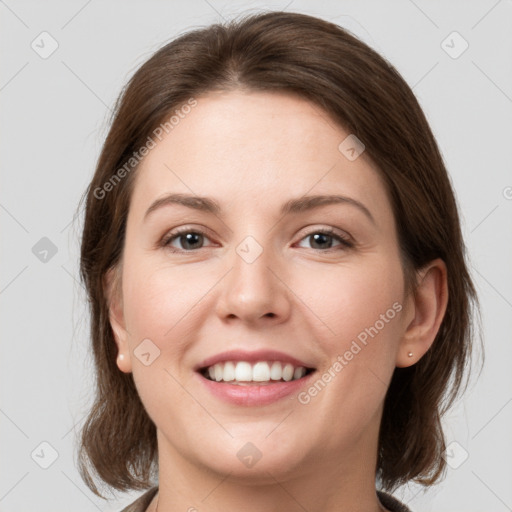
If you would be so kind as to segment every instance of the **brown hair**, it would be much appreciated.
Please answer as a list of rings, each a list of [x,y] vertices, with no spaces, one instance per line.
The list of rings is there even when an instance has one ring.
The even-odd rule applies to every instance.
[[[257,91],[287,91],[314,102],[365,144],[367,154],[376,163],[386,183],[396,222],[407,290],[414,293],[414,272],[439,256],[446,262],[449,298],[446,312],[432,348],[413,366],[395,369],[386,397],[379,437],[377,476],[384,490],[391,491],[412,479],[427,486],[439,480],[446,466],[443,456],[445,444],[440,418],[458,395],[466,369],[469,375],[473,334],[472,315],[479,303],[468,271],[456,202],[443,160],[423,112],[409,86],[386,60],[345,30],[329,22],[303,14],[283,12],[266,12],[188,32],[162,47],[137,70],[118,99],[111,124],[93,178],[81,201],[86,200],[81,253],[81,277],[87,290],[91,311],[91,334],[97,383],[96,400],[82,429],[78,468],[86,484],[101,497],[91,472],[117,490],[147,489],[157,464],[156,428],[141,403],[131,374],[121,373],[116,364],[117,349],[110,323],[104,277],[109,269],[120,268],[127,217],[137,164],[130,159],[175,109],[206,92],[241,88]]]

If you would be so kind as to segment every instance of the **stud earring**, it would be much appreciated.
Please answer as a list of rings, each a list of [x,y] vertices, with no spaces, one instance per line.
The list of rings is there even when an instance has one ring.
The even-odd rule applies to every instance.
[[[122,362],[123,360],[124,362],[124,353],[123,355],[122,353],[118,355],[118,360]]]
[[[408,357],[412,357],[413,355],[412,351],[411,353],[410,351],[408,354]]]

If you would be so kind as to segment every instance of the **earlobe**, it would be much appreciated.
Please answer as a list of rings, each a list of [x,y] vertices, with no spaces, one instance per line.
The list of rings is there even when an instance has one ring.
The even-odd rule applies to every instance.
[[[129,354],[128,356],[123,352],[119,352],[116,360],[118,368],[123,372],[126,373],[131,373],[131,362],[129,359]]]
[[[408,367],[418,362],[429,349],[433,343],[445,314],[448,301],[448,290],[446,265],[442,259],[438,258],[427,265],[419,271],[417,289],[412,300],[413,317],[406,329],[398,351],[396,362],[396,367]]]
[[[132,367],[127,332],[125,324],[122,300],[122,295],[118,272],[116,269],[109,269],[105,275],[104,286],[104,291],[108,306],[110,323],[118,351],[116,362],[119,369],[125,373],[131,373]]]

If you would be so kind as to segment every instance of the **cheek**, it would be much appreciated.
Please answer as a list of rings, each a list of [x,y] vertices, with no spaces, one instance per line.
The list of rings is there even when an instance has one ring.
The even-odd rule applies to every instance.
[[[303,276],[302,283],[305,303],[313,305],[315,316],[321,319],[320,330],[316,338],[326,356],[325,365],[320,369],[318,378],[327,384],[314,382],[301,397],[302,403],[311,403],[331,417],[336,432],[343,423],[348,439],[372,418],[382,401],[395,366],[396,349],[402,333],[401,317],[403,294],[403,277],[400,261],[392,258],[376,258],[371,262],[369,257],[367,264],[334,267],[326,274]],[[351,411],[351,419],[347,420],[345,411]]]
[[[173,337],[173,331],[177,332],[190,321],[190,315],[194,316],[194,306],[198,304],[205,292],[204,287],[204,277],[201,287],[201,281],[198,277],[197,270],[189,272],[179,267],[172,269],[160,265],[152,266],[150,261],[137,265],[135,261],[125,267],[131,269],[123,277],[124,311],[128,330],[132,335],[147,337],[162,341]]]
[[[197,324],[196,307],[205,292],[195,272],[190,271],[190,281],[184,269],[178,268],[170,269],[157,264],[153,265],[148,257],[146,262],[133,256],[125,262],[127,271],[123,276],[123,291],[125,320],[132,354],[132,365],[133,377],[140,397],[149,415],[156,424],[164,424],[168,422],[179,422],[185,408],[190,409],[190,397],[186,394],[178,383],[183,381],[183,377],[180,373],[180,367],[190,341],[190,335],[186,332],[192,326]],[[145,364],[141,354],[149,352],[149,364]],[[172,406],[168,405],[172,397]],[[196,275],[195,282],[192,274]]]
[[[331,344],[331,351],[340,350],[361,334],[362,339],[366,330],[376,326],[382,338],[394,338],[400,328],[397,319],[403,296],[403,283],[402,270],[399,262],[392,259],[376,259],[366,264],[331,266],[324,272],[312,271],[302,272],[295,278],[293,288],[297,295],[310,309],[309,317],[313,314],[321,321],[321,328],[325,335],[321,337]]]

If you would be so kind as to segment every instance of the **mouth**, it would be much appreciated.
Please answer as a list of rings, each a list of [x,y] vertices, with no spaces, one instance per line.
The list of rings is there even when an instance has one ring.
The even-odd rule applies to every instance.
[[[306,386],[312,375],[316,372],[316,368],[305,362],[277,351],[263,350],[256,352],[238,351],[225,352],[205,360],[194,368],[202,384],[210,394],[224,402],[237,406],[264,406],[285,398],[291,398]]]
[[[246,361],[224,361],[208,366],[203,367],[199,369],[199,373],[205,378],[211,381],[229,383],[233,385],[245,386],[252,385],[267,385],[282,382],[289,382],[299,380],[312,373],[315,369],[303,366],[295,365],[289,362],[279,361],[258,361],[253,363]]]

